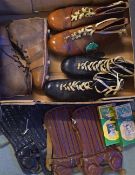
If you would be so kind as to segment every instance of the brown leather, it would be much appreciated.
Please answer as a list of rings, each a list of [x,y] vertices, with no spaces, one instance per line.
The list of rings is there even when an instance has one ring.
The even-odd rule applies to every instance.
[[[48,23],[50,28],[56,30],[60,31],[77,27],[90,24],[94,24],[105,19],[112,18],[119,18],[124,16],[128,10],[128,3],[121,1],[111,4],[110,4],[107,6],[95,7],[97,6],[74,6],[56,10],[49,14],[48,19]],[[91,14],[90,12],[91,10]]]
[[[125,29],[126,25],[128,24],[128,20],[124,18],[119,19],[115,18],[111,18],[101,22],[91,26],[91,25],[78,28],[65,31],[52,36],[48,42],[48,45],[49,47],[54,53],[65,56],[82,54],[86,53],[86,46],[90,43],[94,43],[98,44],[100,50],[104,51],[105,46],[115,40],[116,40],[120,39],[121,29]],[[87,30],[88,28],[89,32],[85,33],[84,30]],[[82,35],[78,35],[82,30],[84,31],[80,34]],[[92,29],[92,34],[90,30],[90,29]],[[74,37],[76,34],[76,38]]]
[[[76,137],[75,133],[72,127],[72,123],[70,117],[71,113],[73,109],[72,107],[60,106],[62,107],[56,107],[49,111],[45,114],[44,123],[49,133],[52,143],[53,152],[52,161],[52,170],[58,175],[71,175],[74,167],[75,168],[79,163],[80,165],[80,160],[82,153],[78,138],[79,137]]]
[[[47,39],[47,24],[46,19],[42,18],[28,18],[30,19],[26,19],[18,20],[14,21],[8,26],[9,36],[14,45],[19,51],[22,55],[29,65],[30,69],[32,73],[33,80],[33,84],[36,88],[41,89],[43,88],[46,78],[48,71],[48,58],[47,43],[46,45]]]
[[[27,64],[26,64],[25,60],[22,59],[21,55],[18,54],[13,48],[8,37],[8,33],[5,26],[1,26],[0,29],[0,99],[9,98],[17,96],[21,96],[30,95],[32,90],[32,80],[30,71]]]
[[[116,171],[121,169],[122,167],[122,156],[121,152],[114,147],[106,147],[104,141],[102,131],[100,124],[100,122],[98,116],[97,107],[95,106],[89,106],[85,107],[82,107],[78,109],[73,112],[72,116],[75,121],[75,125],[80,134],[82,147],[83,151],[83,168],[86,175],[101,175],[103,171],[103,167],[102,165],[107,163],[112,169]]]

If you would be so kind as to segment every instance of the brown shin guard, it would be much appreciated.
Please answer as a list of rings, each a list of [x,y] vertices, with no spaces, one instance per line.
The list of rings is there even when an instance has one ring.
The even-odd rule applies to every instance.
[[[108,164],[113,170],[120,170],[122,167],[122,156],[121,152],[116,149],[116,147],[106,147],[104,143],[103,137],[97,110],[96,106],[90,106],[86,107],[82,107],[76,110],[75,111],[72,116],[76,125],[76,127],[80,134],[82,147],[83,151],[83,168],[86,175],[101,175],[103,171],[104,165]]]
[[[58,107],[54,108],[45,114],[44,123],[49,133],[52,143],[53,152],[52,159],[52,169],[55,174],[60,175],[71,175],[73,170],[76,166],[80,164],[80,159],[82,155],[81,148],[77,137],[76,136],[72,126],[72,122],[70,118],[70,113],[72,112],[72,108],[63,106],[64,107]]]

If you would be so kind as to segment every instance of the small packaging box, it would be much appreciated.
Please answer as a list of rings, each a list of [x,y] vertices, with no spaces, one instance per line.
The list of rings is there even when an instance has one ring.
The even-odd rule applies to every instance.
[[[128,104],[119,105],[121,106],[116,106],[115,109],[117,117],[117,121],[120,133],[120,142],[122,146],[126,146],[130,144],[135,143],[135,125],[132,111],[130,103],[126,103]]]
[[[111,104],[112,105],[108,105],[100,106],[98,107],[100,116],[101,122],[102,127],[105,140],[106,147],[107,146],[117,144],[121,143],[120,142],[120,140],[118,128],[116,122],[116,114],[114,106]]]

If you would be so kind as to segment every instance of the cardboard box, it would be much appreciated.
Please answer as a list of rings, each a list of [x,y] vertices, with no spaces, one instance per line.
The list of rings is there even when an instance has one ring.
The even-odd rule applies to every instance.
[[[31,96],[23,97],[17,97],[10,99],[6,99],[0,100],[0,104],[27,104],[32,103],[52,104],[97,104],[114,102],[130,101],[134,101],[133,100],[135,96],[134,78],[128,78],[125,82],[125,84],[124,89],[120,91],[116,97],[100,99],[98,101],[80,102],[62,102],[56,101],[51,99],[46,96],[45,95],[43,91],[33,90],[33,92]],[[130,0],[129,2],[130,8],[131,25],[129,25],[129,27],[127,31],[127,36],[122,37],[121,40],[116,40],[116,42],[113,42],[109,41],[111,42],[105,46],[104,52],[106,53],[106,57],[112,58],[118,56],[122,56],[127,59],[134,61],[134,57],[135,41],[133,38],[135,38],[135,29],[134,12],[135,2],[134,0]],[[51,62],[49,71],[50,79],[50,80],[55,79],[59,79],[68,78],[61,71],[60,67],[61,63],[61,61],[65,58],[52,54],[49,50],[49,58]],[[47,17],[49,10],[48,12],[36,13],[24,15],[12,15],[14,16],[8,15],[10,16],[2,15],[0,17],[0,23],[6,23],[14,19],[18,19],[31,17],[38,16],[43,17]],[[10,9],[7,5],[7,13]],[[0,7],[1,5],[2,1],[1,3],[0,1]]]
[[[117,124],[116,117],[115,106],[112,104],[108,104],[110,105],[103,105],[98,107],[99,111],[100,119],[101,123],[104,136],[106,146],[114,145],[115,144],[119,144],[120,142],[120,135],[119,130]]]
[[[126,104],[116,106],[115,109],[117,117],[117,122],[120,133],[120,142],[122,146],[127,146],[131,144],[135,143],[135,125],[132,111],[130,103],[126,103]]]

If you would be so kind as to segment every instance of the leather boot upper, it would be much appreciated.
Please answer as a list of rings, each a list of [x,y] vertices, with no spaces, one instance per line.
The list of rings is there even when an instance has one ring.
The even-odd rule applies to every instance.
[[[31,93],[31,88],[32,84],[31,79],[31,74],[28,67],[27,66],[26,62],[21,57],[13,48],[9,40],[8,35],[8,34],[5,27],[3,26],[4,27],[0,27],[0,98],[12,97],[20,95],[27,95]]]
[[[36,88],[41,89],[43,87],[47,71],[47,58],[48,58],[46,42],[47,32],[47,26],[46,19],[40,18],[29,18],[31,19],[26,19],[18,20],[14,21],[8,26],[9,36],[11,40],[20,53],[29,65],[29,67],[32,73],[33,84]]]

